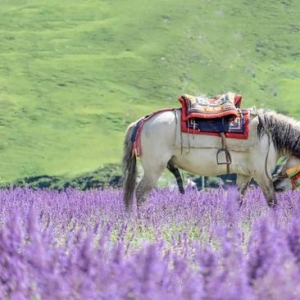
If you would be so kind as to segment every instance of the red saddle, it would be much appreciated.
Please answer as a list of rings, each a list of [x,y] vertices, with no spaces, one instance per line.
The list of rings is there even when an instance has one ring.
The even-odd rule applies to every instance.
[[[187,120],[193,118],[198,118],[211,119],[216,118],[227,117],[231,120],[235,120],[238,115],[241,106],[242,96],[239,94],[237,94],[230,92],[224,94],[218,95],[212,98],[208,98],[199,96],[192,96],[187,94],[183,95],[178,99],[182,106],[182,120]]]

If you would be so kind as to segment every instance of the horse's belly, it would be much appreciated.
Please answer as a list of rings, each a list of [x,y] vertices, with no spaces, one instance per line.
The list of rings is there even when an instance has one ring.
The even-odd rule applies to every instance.
[[[182,133],[181,135],[179,134],[176,135],[177,138],[175,144],[176,148],[184,148],[188,149],[195,148],[215,148],[220,149],[222,146],[222,141],[221,137],[201,134],[201,135]],[[230,138],[226,138],[227,146],[229,150],[234,150],[238,151],[249,152],[255,145],[254,141],[250,137],[246,140]]]
[[[218,149],[185,149],[180,153],[172,158],[172,162],[179,168],[195,174],[201,175],[214,176],[227,173],[227,168],[225,155],[222,152],[218,154]],[[230,151],[231,156],[230,173],[236,173],[246,175],[250,175],[251,169],[250,155],[244,152],[240,152]]]

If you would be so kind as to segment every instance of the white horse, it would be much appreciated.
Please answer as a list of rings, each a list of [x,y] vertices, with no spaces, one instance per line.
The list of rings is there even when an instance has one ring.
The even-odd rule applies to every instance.
[[[218,154],[224,142],[220,136],[191,134],[181,132],[181,109],[173,109],[159,112],[155,114],[150,118],[141,118],[128,126],[124,142],[123,167],[124,201],[127,211],[131,210],[135,191],[138,206],[147,199],[148,194],[155,185],[166,167],[180,180],[180,174],[177,168],[202,176],[214,176],[227,173],[226,166],[217,163]],[[236,173],[238,189],[243,196],[252,177],[261,189],[269,206],[273,207],[277,205],[275,190],[285,190],[289,188],[286,170],[300,164],[300,122],[273,111],[249,109],[250,116],[249,121],[249,135],[247,139],[226,138],[227,149],[231,156],[230,173]],[[136,132],[139,132],[140,142],[140,160],[144,173],[136,188],[136,141],[134,140]],[[272,177],[277,161],[282,156],[286,156],[286,162],[282,170]]]

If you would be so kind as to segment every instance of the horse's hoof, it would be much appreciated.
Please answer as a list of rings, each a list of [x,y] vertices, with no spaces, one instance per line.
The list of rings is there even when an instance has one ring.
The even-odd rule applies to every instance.
[[[238,204],[238,210],[240,210],[241,209],[243,205],[243,201],[240,201],[239,199]]]
[[[276,209],[278,205],[277,201],[271,200],[273,201],[268,201],[267,203],[270,209],[271,208]]]

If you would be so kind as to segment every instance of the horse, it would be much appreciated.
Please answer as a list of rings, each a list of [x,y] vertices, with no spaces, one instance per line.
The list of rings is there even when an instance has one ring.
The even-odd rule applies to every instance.
[[[291,188],[289,181],[295,180],[286,174],[288,169],[300,167],[300,122],[290,117],[271,110],[248,108],[249,118],[248,128],[249,134],[247,139],[228,138],[224,141],[224,136],[204,134],[199,135],[182,132],[181,125],[182,108],[173,108],[158,111],[135,121],[128,126],[124,139],[122,164],[123,176],[123,200],[127,211],[131,211],[135,194],[138,208],[146,200],[150,192],[156,185],[158,180],[166,167],[176,176],[180,191],[183,194],[182,180],[178,169],[202,176],[216,176],[226,173],[237,173],[237,179],[236,184],[241,197],[241,203],[252,177],[256,181],[262,192],[269,207],[277,207],[276,192]],[[137,171],[137,157],[139,157],[143,172],[142,178],[136,187]],[[275,173],[277,162],[280,157],[286,157],[283,167]],[[226,168],[223,163],[218,163],[218,155],[223,151]],[[224,142],[226,146],[224,150]]]

